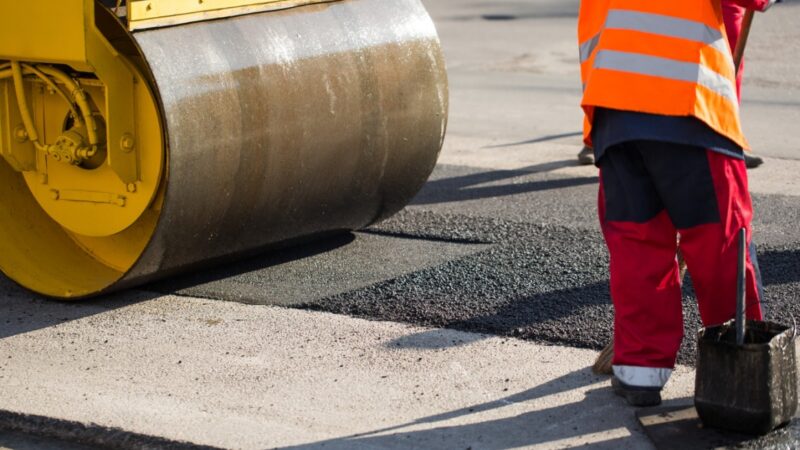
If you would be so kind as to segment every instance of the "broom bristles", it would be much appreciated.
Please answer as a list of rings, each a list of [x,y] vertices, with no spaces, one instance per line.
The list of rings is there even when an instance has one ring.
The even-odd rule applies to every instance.
[[[592,368],[592,372],[597,375],[612,375],[613,373],[612,365],[614,353],[614,345],[612,340],[599,354]]]
[[[679,265],[679,277],[681,284],[682,284],[686,274],[687,270],[687,265],[685,260],[682,254],[679,250],[677,253],[677,257]]]

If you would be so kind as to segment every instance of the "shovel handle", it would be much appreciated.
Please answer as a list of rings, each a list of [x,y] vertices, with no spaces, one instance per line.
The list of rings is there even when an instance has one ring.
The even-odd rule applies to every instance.
[[[736,74],[738,75],[751,29],[755,11],[751,9],[746,10],[741,29],[739,38],[735,49],[734,50],[733,56]]]
[[[739,233],[738,251],[737,278],[736,318],[736,339],[737,345],[744,345],[746,323],[745,320],[745,276],[746,272],[745,268],[746,262],[746,228],[742,228]]]

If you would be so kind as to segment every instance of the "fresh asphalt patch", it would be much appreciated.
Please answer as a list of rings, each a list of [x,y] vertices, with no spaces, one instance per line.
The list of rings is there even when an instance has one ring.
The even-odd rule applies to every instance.
[[[378,226],[379,230],[408,236],[483,240],[496,243],[490,248],[471,255],[362,289],[329,297],[304,305],[309,308],[367,318],[398,321],[515,337],[546,343],[600,349],[610,340],[613,327],[613,308],[610,301],[607,274],[607,252],[599,234],[583,232],[561,226],[536,224],[409,210]],[[770,317],[781,318],[800,314],[800,307],[795,300],[800,293],[800,253],[790,248],[771,248],[761,254],[766,298],[765,307]],[[694,335],[700,326],[695,299],[688,281],[684,294],[685,339],[679,358],[680,363],[692,365],[694,361]]]
[[[447,239],[413,238],[409,236],[359,232],[336,236],[325,240],[278,250],[254,257],[168,279],[144,288],[157,292],[257,304],[293,306],[353,291],[471,254],[486,248],[487,244],[476,241],[454,241]]]
[[[613,309],[609,295],[606,248],[599,231],[595,211],[596,177],[571,178],[555,175],[536,166],[519,170],[491,170],[439,165],[433,177],[409,208],[389,220],[362,232],[271,253],[259,257],[173,279],[148,287],[156,291],[251,303],[298,307],[378,320],[387,320],[521,338],[537,342],[600,349],[610,340],[613,327]],[[765,287],[765,309],[769,317],[781,321],[800,316],[800,261],[799,198],[760,194],[754,197],[759,253]],[[700,324],[689,276],[684,291],[685,340],[678,361],[694,364],[694,336]]]

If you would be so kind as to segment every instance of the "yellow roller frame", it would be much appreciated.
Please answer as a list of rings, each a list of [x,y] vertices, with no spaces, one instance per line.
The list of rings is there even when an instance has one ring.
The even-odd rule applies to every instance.
[[[142,71],[113,47],[97,27],[95,0],[39,0],[27,2],[5,2],[0,8],[0,172],[0,241],[2,270],[16,281],[39,292],[64,298],[94,294],[115,283],[135,264],[154,233],[163,197],[165,156],[164,140],[158,104]],[[80,164],[64,161],[56,150],[66,151],[83,138],[82,155],[95,155]]]
[[[128,2],[128,17],[130,30],[135,30],[167,26],[246,14],[290,8],[319,3],[325,3],[339,0],[133,0]]]

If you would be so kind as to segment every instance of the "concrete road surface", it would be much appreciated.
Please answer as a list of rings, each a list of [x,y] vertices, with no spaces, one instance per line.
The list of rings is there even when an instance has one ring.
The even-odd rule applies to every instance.
[[[612,323],[605,249],[595,221],[596,168],[576,165],[582,123],[575,29],[577,0],[425,0],[440,32],[450,71],[452,104],[447,141],[434,175],[407,210],[373,228],[183,276],[86,302],[60,303],[38,298],[0,278],[0,431],[0,448],[85,448],[111,446],[123,448],[411,448],[496,449],[519,448],[653,448],[629,407],[611,393],[607,380],[588,371],[597,350],[609,340]],[[747,56],[743,111],[745,129],[754,148],[767,159],[764,166],[750,173],[756,212],[756,236],[765,285],[767,315],[777,320],[800,316],[800,29],[800,1],[790,0],[757,17]],[[693,395],[693,341],[686,338],[678,367],[664,393],[667,403],[686,402]],[[778,434],[743,444],[752,448],[800,446],[797,422]],[[685,289],[686,334],[690,337],[699,325],[690,281]]]

